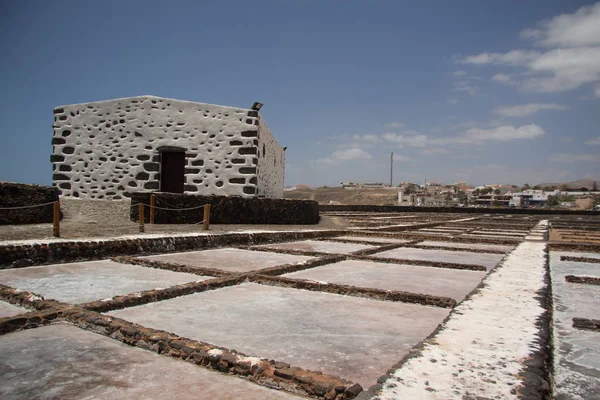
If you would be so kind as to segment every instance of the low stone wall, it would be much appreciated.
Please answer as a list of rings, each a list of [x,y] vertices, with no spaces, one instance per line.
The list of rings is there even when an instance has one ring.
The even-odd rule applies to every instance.
[[[299,279],[294,279],[276,276],[251,275],[249,279],[253,282],[268,285],[300,289],[312,291],[323,292],[349,296],[370,298],[388,301],[409,303],[444,308],[452,308],[456,306],[456,300],[448,297],[422,294],[399,291],[368,288],[363,288],[354,286],[330,283],[322,283],[309,280]]]
[[[58,189],[54,187],[4,182],[0,182],[0,225],[26,224],[49,223],[53,222],[53,205],[51,204],[41,207],[32,207],[6,210],[2,208],[22,207],[31,206],[59,201],[59,194]]]
[[[449,213],[472,214],[518,214],[541,215],[600,215],[600,211],[574,210],[529,209],[513,208],[470,208],[448,207],[427,207],[405,206],[389,206],[367,205],[330,205],[319,205],[319,210],[323,212],[346,212],[350,211],[355,212],[387,212],[410,213]]]
[[[577,243],[559,242],[549,242],[549,250],[554,251],[580,252],[596,253],[600,253],[600,244]],[[569,259],[566,261],[583,261],[581,260],[575,260]]]
[[[600,320],[591,319],[585,318],[578,318],[576,317],[572,319],[573,323],[573,327],[584,330],[600,331]]]
[[[600,259],[598,258],[585,257],[569,256],[561,256],[560,259],[562,261],[582,262],[589,263],[600,263]]]
[[[132,255],[145,255],[206,249],[220,247],[248,245],[316,238],[343,234],[341,230],[331,230],[329,231],[304,231],[245,233],[233,233],[229,234],[177,236],[156,238],[114,239],[91,241],[52,242],[47,243],[10,245],[0,246],[0,269],[7,268],[16,268],[62,262],[71,262],[83,260],[103,259],[115,256]]]
[[[154,222],[160,224],[181,224],[200,223],[203,219],[203,205],[211,204],[210,223],[222,224],[316,224],[320,221],[318,203],[314,201],[258,198],[246,198],[234,196],[208,196],[166,193],[154,193],[156,200],[155,216]],[[138,222],[138,206],[139,202],[149,205],[152,193],[132,193],[130,219]],[[145,208],[145,221],[149,223],[149,207]],[[160,208],[177,209],[183,209],[183,211],[164,210]]]
[[[596,285],[600,285],[600,278],[594,277],[580,276],[569,275],[565,276],[565,281],[571,283],[585,284]]]
[[[412,265],[428,267],[466,270],[477,271],[487,271],[486,267],[480,265],[470,264],[463,264],[447,262],[430,261],[426,260],[392,258],[382,257],[378,257],[376,255],[359,256],[361,255],[349,255],[349,259],[369,261],[381,263]]]
[[[150,268],[160,269],[192,274],[203,276],[223,277],[232,275],[232,273],[213,268],[200,267],[162,261],[159,261],[146,258],[140,258],[125,256],[117,256],[119,257],[114,257],[110,260],[127,265],[138,265]]]

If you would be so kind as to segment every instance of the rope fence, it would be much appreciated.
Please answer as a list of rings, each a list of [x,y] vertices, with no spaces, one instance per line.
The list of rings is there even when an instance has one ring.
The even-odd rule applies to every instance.
[[[209,230],[210,216],[210,209],[211,205],[208,203],[200,206],[185,208],[174,206],[162,200],[160,202],[174,208],[161,207],[155,205],[156,201],[155,195],[152,195],[150,204],[138,203],[138,214],[139,232],[145,232],[144,219],[144,208],[149,206],[150,214],[150,224],[154,224],[155,210],[174,211],[188,211],[200,209],[204,210],[203,220],[192,225],[203,224],[203,230]],[[0,207],[0,211],[5,211],[43,207],[53,205],[53,237],[60,237],[60,201],[53,201],[51,202],[34,205],[10,207]]]
[[[138,213],[139,231],[144,233],[145,213],[144,208],[148,206],[150,211],[149,218],[150,224],[154,224],[155,214],[155,210],[174,211],[189,211],[204,208],[204,213],[203,220],[192,225],[203,224],[203,230],[209,230],[210,218],[210,209],[211,205],[209,203],[199,206],[185,208],[176,206],[159,199],[161,203],[164,203],[172,208],[156,206],[156,201],[157,199],[155,195],[151,195],[150,204],[142,203],[138,203]]]
[[[60,237],[60,201],[53,201],[41,204],[24,206],[8,207],[0,207],[0,211],[8,211],[13,210],[28,209],[40,207],[45,207],[53,204],[53,237]]]
[[[58,203],[58,201],[52,201],[54,202],[43,203],[43,204],[24,206],[10,207],[0,207],[0,210],[9,210],[26,209],[31,208],[42,207],[57,203]]]

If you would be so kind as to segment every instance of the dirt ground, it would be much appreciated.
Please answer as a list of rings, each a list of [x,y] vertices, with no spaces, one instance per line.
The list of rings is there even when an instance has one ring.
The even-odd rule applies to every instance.
[[[346,205],[350,204],[357,205],[397,205],[398,192],[399,188],[361,189],[346,189],[339,187],[326,187],[328,188],[308,189],[302,189],[284,192],[284,198],[303,200],[314,200],[321,204],[329,204],[330,201]]]
[[[600,244],[600,231],[579,230],[557,229],[551,229],[550,232],[550,241],[564,242],[571,243],[587,243]]]
[[[139,234],[139,224],[129,220],[130,200],[95,200],[61,199],[61,207],[63,218],[60,225],[61,237],[71,239],[77,238],[110,237]],[[343,219],[332,216],[322,216],[318,225],[261,225],[227,224],[210,224],[210,232],[226,232],[256,230],[286,230],[325,229],[341,229],[349,226]],[[52,238],[53,231],[52,224],[44,224],[10,225],[0,225],[0,241],[14,240],[43,239]],[[164,233],[183,233],[202,232],[202,224],[158,224],[154,225],[145,224],[145,233],[149,234]]]
[[[592,208],[594,204],[594,199],[591,197],[581,197],[583,198],[576,199],[575,201],[576,207],[573,209],[580,210],[587,210]]]

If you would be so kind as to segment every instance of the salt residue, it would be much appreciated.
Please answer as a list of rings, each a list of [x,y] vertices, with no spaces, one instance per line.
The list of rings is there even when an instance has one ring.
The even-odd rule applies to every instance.
[[[538,291],[544,287],[546,243],[523,242],[511,252],[497,270],[485,279],[485,286],[477,293],[457,307],[443,329],[431,343],[427,343],[419,356],[408,361],[387,379],[379,395],[379,399],[458,399],[478,397],[502,399],[517,398],[514,390],[523,382],[519,375],[524,369],[522,362],[538,349],[536,342],[538,335],[537,320],[545,311],[536,297]],[[548,225],[543,221],[535,228],[542,229]]]
[[[261,359],[257,357],[252,357],[238,356],[239,363],[240,362],[247,362],[251,364],[252,366],[256,365],[260,363]],[[215,351],[213,350],[208,351],[209,355],[211,351]]]
[[[143,234],[137,234],[112,237],[71,238],[73,239],[55,238],[34,239],[22,240],[14,240],[0,241],[0,246],[15,245],[25,245],[44,244],[57,243],[80,242],[108,242],[121,240],[142,239],[167,239],[172,237],[176,237],[180,238],[185,237],[220,236],[234,234],[249,234],[272,233],[297,233],[320,232],[326,232],[326,229],[311,229],[289,230],[242,230],[218,233],[206,232],[167,233]]]

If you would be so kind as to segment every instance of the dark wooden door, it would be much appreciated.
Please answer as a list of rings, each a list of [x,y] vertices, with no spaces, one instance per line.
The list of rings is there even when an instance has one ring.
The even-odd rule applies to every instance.
[[[185,154],[184,152],[173,152],[165,151],[161,153],[161,192],[183,193],[184,189]]]

